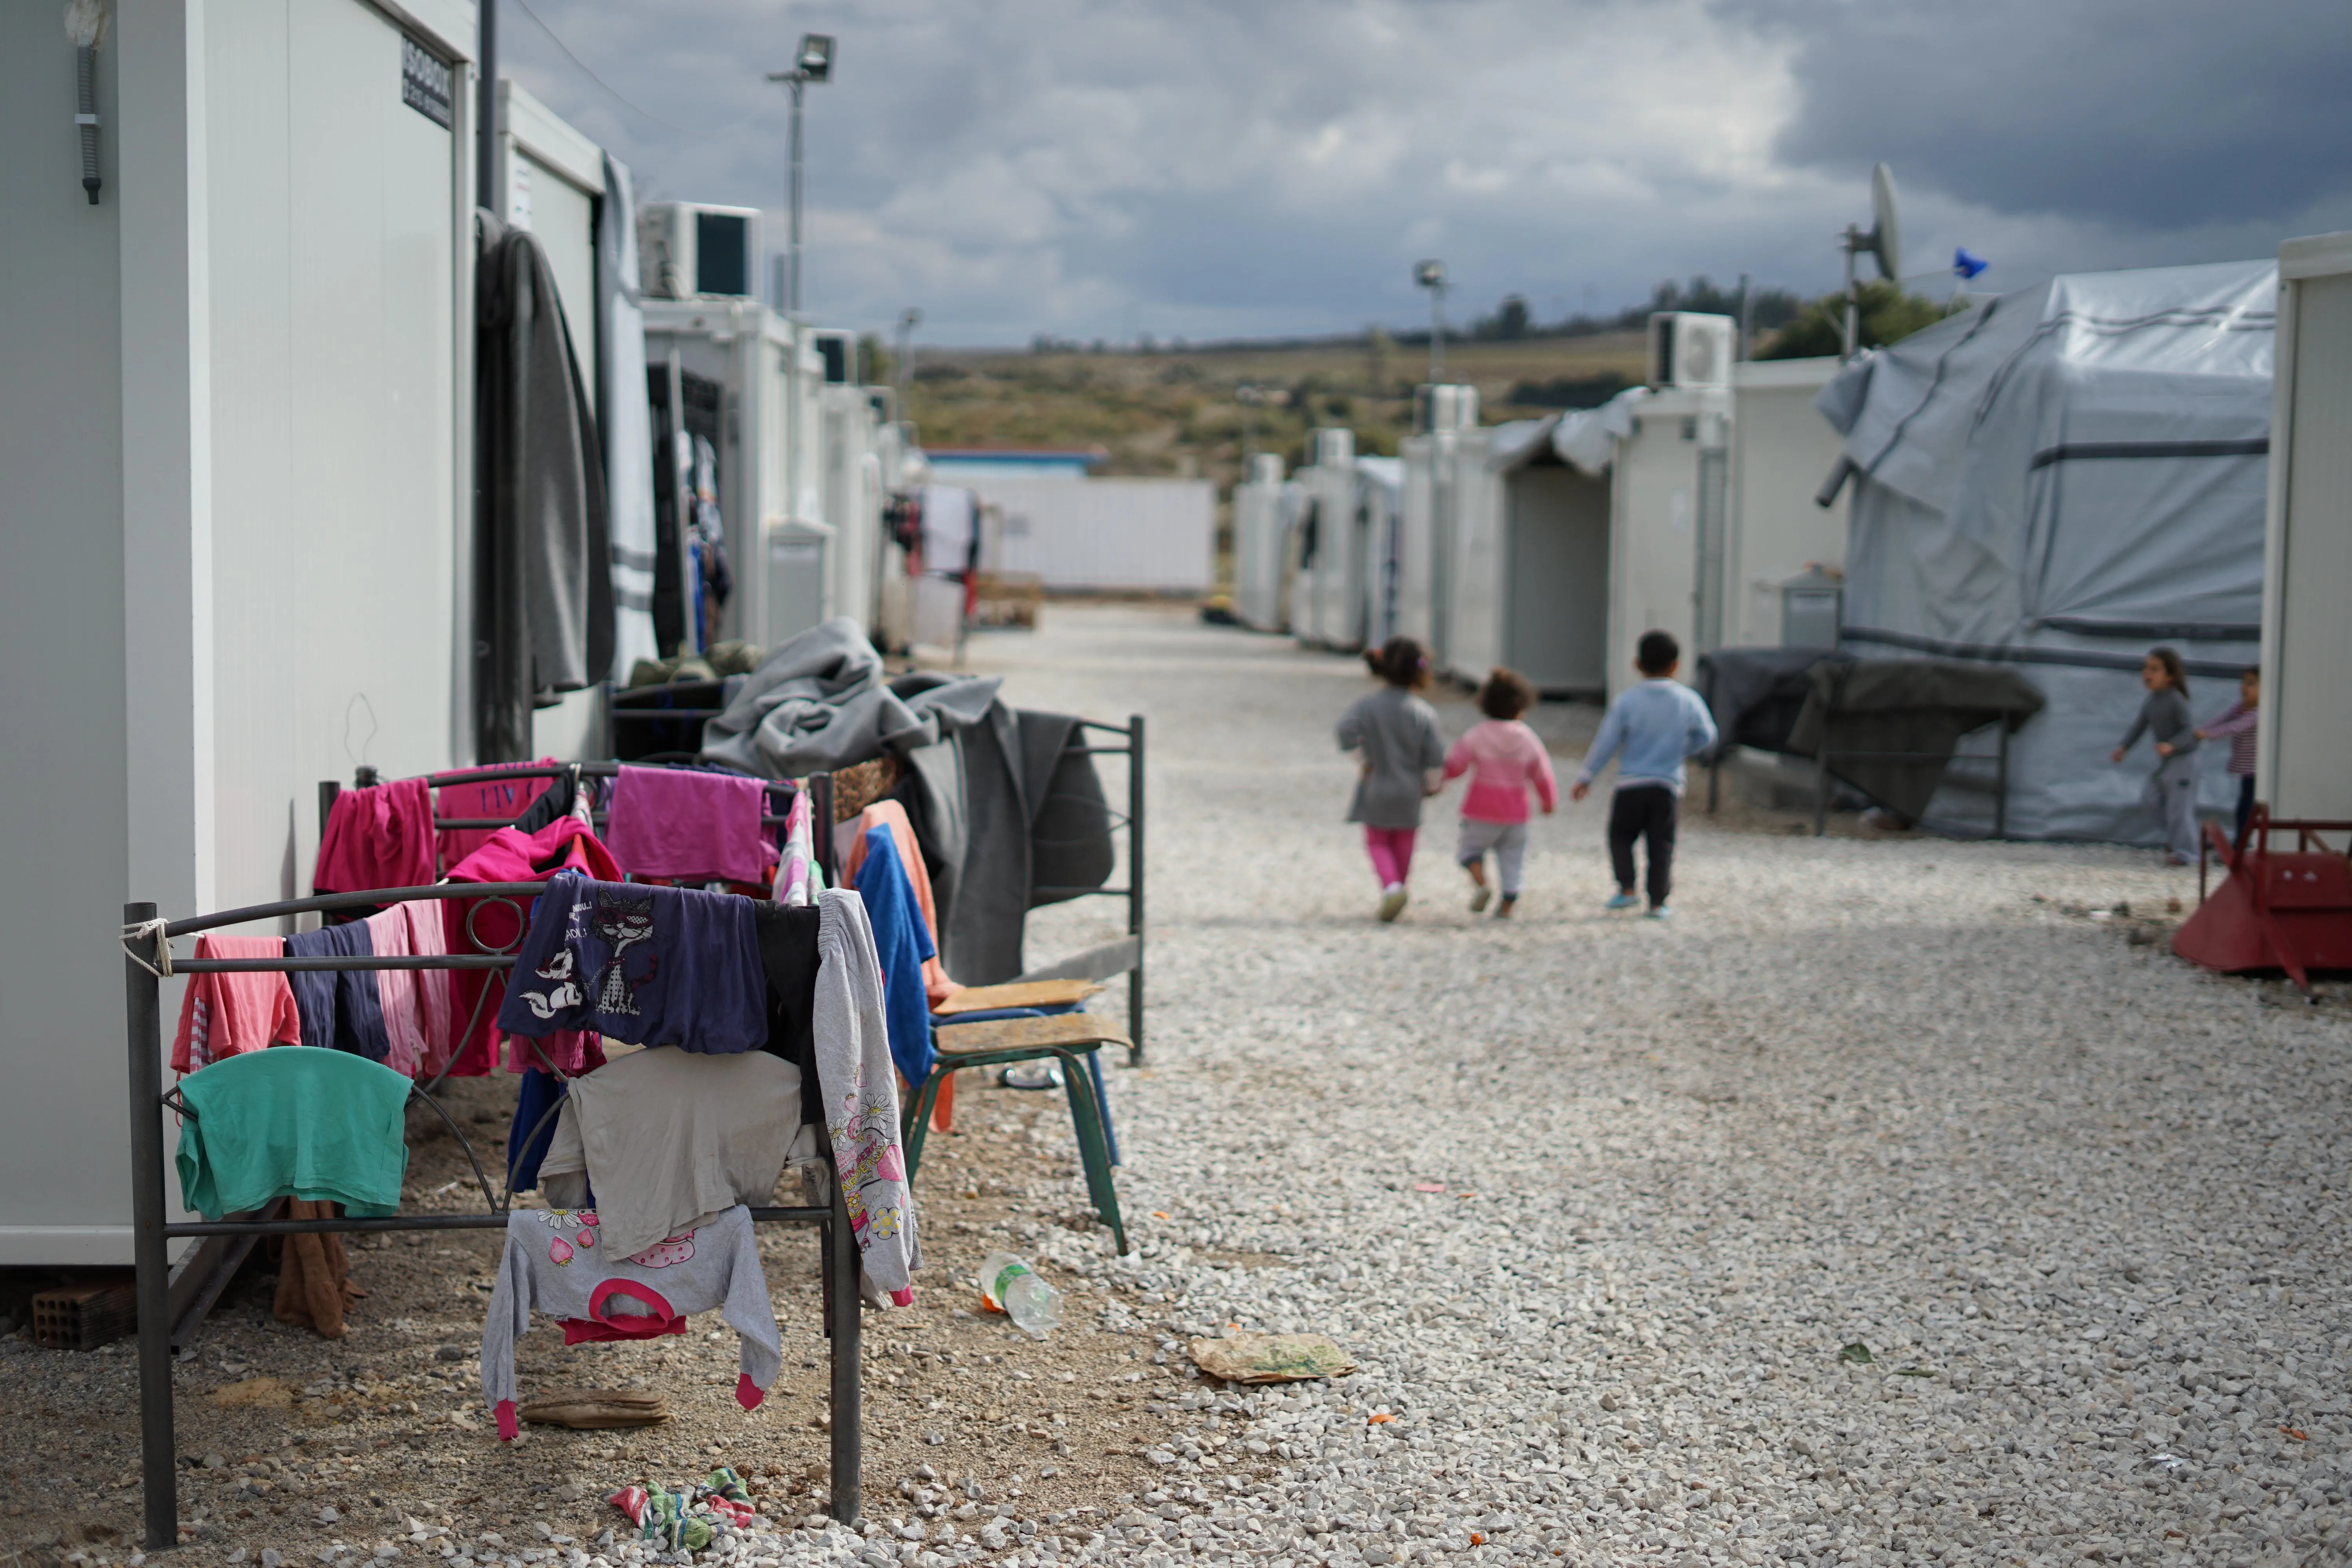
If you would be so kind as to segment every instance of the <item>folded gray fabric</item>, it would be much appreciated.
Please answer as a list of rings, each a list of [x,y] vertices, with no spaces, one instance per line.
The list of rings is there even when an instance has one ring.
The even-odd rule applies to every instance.
[[[903,696],[885,683],[882,659],[851,618],[843,616],[778,646],[751,674],[719,716],[706,721],[700,760],[774,779],[829,771],[936,743],[943,734],[973,723],[985,713],[1000,682],[996,678],[941,678]]]

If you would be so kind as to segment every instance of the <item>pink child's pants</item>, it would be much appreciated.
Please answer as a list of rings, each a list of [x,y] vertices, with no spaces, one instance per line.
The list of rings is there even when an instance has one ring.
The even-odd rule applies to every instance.
[[[1383,889],[1402,884],[1407,880],[1414,847],[1417,830],[1412,828],[1394,829],[1366,826],[1365,839],[1367,851]]]

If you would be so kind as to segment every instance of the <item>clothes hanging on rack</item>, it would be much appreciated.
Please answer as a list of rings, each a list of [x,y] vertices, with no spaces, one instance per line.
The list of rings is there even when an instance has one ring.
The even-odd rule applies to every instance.
[[[474,625],[477,756],[511,761],[530,754],[533,705],[601,681],[612,671],[614,628],[604,474],[594,418],[547,255],[535,236],[482,215],[476,294],[476,428],[478,489]]]
[[[189,977],[172,1051],[171,1065],[177,1073],[190,1073],[225,1058],[277,1045],[301,1043],[299,1010],[286,973],[281,972],[197,973]],[[194,956],[197,958],[282,958],[286,951],[283,939],[205,933],[198,935]]]
[[[761,1050],[724,1057],[700,1056],[668,1048],[652,1048],[625,1055],[569,1084],[538,1179],[547,1201],[563,1207],[581,1207],[590,1185],[601,1200],[602,1238],[620,1256],[629,1256],[734,1204],[768,1204],[800,1123],[800,1069]]]
[[[764,988],[750,900],[732,895],[609,882],[568,874],[551,879],[518,953],[497,1024],[508,1032],[534,1036],[556,1029],[592,1030],[626,1044],[680,1047],[690,1052],[730,1054],[756,1049],[766,1039]]]
[[[475,851],[451,868],[446,879],[455,882],[541,882],[559,870],[570,869],[593,878],[618,881],[623,875],[615,859],[585,823],[567,815],[530,836],[508,827],[493,831]],[[453,1076],[480,1076],[499,1062],[505,1036],[496,1024],[497,1000],[506,995],[507,976],[479,970],[450,971],[453,1032],[473,1026],[464,1041],[454,1040],[427,1063],[427,1074],[437,1075],[445,1065]],[[522,917],[507,905],[454,899],[442,901],[446,947],[453,954],[509,951],[523,934]],[[565,1071],[584,1070],[602,1060],[601,1050],[592,1035],[581,1039],[542,1038],[541,1048]],[[510,1069],[518,1072],[536,1059],[530,1053],[509,1054]],[[494,1001],[483,1005],[481,997],[495,985]]]
[[[845,885],[855,885],[866,858],[866,835],[877,826],[887,829],[935,951],[923,963],[926,997],[935,1006],[964,987],[950,977],[938,954],[941,928],[922,847],[904,805],[898,800],[887,799],[870,805],[856,817],[835,827],[836,859]]]
[[[616,1328],[615,1337],[641,1337],[629,1319],[648,1317],[664,1326],[716,1307],[741,1339],[735,1398],[746,1411],[759,1406],[781,1367],[781,1342],[748,1210],[740,1205],[728,1207],[703,1225],[669,1235],[634,1257],[617,1254],[603,1214],[561,1209],[515,1212],[509,1217],[501,1266],[487,1315],[480,1358],[481,1385],[502,1441],[511,1441],[520,1429],[515,1410],[514,1342],[528,1331],[532,1311]]]
[[[511,1193],[528,1192],[541,1185],[542,1163],[554,1138],[556,1119],[551,1113],[559,1109],[566,1095],[567,1079],[534,1067],[519,1075],[516,1107],[508,1141],[508,1190]],[[582,1193],[573,1206],[593,1208],[596,1202],[592,1189]]]
[[[772,900],[781,905],[812,906],[822,878],[814,861],[809,796],[803,792],[797,794],[787,812],[782,847],[772,888]]]
[[[320,894],[426,886],[436,880],[436,842],[429,787],[421,778],[342,790],[336,795],[321,834],[313,876],[313,890]]]
[[[740,775],[698,771],[623,766],[614,783],[606,838],[615,857],[632,876],[719,880],[767,885],[777,853],[761,827],[767,793],[761,781]]]
[[[280,1238],[278,1279],[273,1300],[273,1314],[281,1323],[314,1329],[322,1338],[340,1339],[346,1335],[344,1314],[349,1306],[368,1293],[352,1283],[351,1266],[340,1234],[330,1232],[289,1235]],[[327,1201],[290,1200],[285,1217],[295,1220],[332,1218],[334,1205]]]
[[[796,906],[768,902],[754,902],[754,920],[769,1006],[766,1052],[795,1065],[814,1062],[814,997],[819,967],[818,933],[822,917],[815,905]],[[809,1073],[803,1079],[803,1123],[818,1123],[824,1120],[818,1074]]]
[[[856,892],[835,889],[819,896],[818,969],[812,1002],[814,1053],[835,1170],[866,1277],[898,1306],[912,1300],[912,1273],[920,1264],[916,1208],[907,1176],[900,1138],[900,1112],[884,1001],[883,974],[864,902]]]
[[[461,771],[456,774],[445,774],[436,788],[437,816],[446,819],[516,819],[552,784],[548,776],[485,779],[467,776],[514,764],[493,764],[489,767]],[[439,829],[436,839],[441,866],[454,868],[479,848],[498,829]],[[558,762],[551,755],[536,758],[531,766],[558,766]]]
[[[865,907],[883,979],[888,1043],[898,1070],[908,1086],[919,1086],[929,1074],[934,1057],[925,977],[926,964],[936,952],[888,828],[876,826],[865,834],[865,854],[856,886]]]
[[[255,1051],[219,1061],[183,1080],[177,1093],[190,1113],[183,1123],[176,1162],[184,1205],[211,1219],[259,1208],[274,1196],[340,1202],[352,1215],[373,1217],[397,1214],[407,1158],[403,1116],[412,1085],[389,1068],[349,1053],[304,1046]]]
[[[294,971],[288,975],[300,1017],[303,1044],[356,1054],[373,1062],[383,1063],[390,1051],[374,971]],[[365,921],[352,921],[285,938],[284,952],[289,956],[373,956],[373,932]]]
[[[432,1042],[446,1040],[451,1030],[449,971],[384,969],[373,972],[387,1041],[386,1066],[414,1079],[429,1055]],[[378,956],[441,955],[446,951],[442,912],[426,900],[411,900],[393,905],[366,920],[373,952]]]

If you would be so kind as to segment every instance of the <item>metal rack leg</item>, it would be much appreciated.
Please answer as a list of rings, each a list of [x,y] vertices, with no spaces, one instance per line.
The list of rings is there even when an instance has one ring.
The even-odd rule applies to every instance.
[[[1129,1066],[1139,1065],[1144,1057],[1145,971],[1145,720],[1141,714],[1130,715],[1130,770],[1129,784],[1129,934],[1136,939],[1136,952],[1129,978]]]
[[[832,1182],[834,1218],[824,1229],[831,1286],[826,1307],[831,1316],[831,1474],[828,1510],[838,1522],[854,1528],[861,1518],[862,1459],[862,1367],[858,1247],[847,1211],[842,1182]]]
[[[1823,750],[1817,754],[1816,796],[1814,812],[1813,837],[1822,837],[1825,831],[1830,785],[1827,751]]]
[[[176,1477],[163,1183],[160,982],[154,974],[126,955],[125,963],[139,1381],[145,1549],[152,1552],[177,1546]],[[143,902],[124,905],[125,926],[156,919],[156,905]]]

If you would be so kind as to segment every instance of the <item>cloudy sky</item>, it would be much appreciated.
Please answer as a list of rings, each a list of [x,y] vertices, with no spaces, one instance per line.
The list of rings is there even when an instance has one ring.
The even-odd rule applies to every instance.
[[[1408,271],[1418,257],[1444,258],[1464,318],[1518,291],[1542,320],[1635,301],[1660,278],[1697,273],[1818,291],[1838,281],[1837,231],[1866,215],[1869,166],[1889,161],[1902,193],[1906,272],[1947,264],[1957,243],[1996,262],[1985,283],[2021,287],[2059,271],[2260,257],[2285,236],[2352,227],[2352,142],[2343,132],[2352,42],[2339,0],[501,0],[504,68],[633,167],[642,195],[764,207],[778,245],[787,187],[787,95],[761,74],[786,66],[803,30],[838,36],[836,79],[808,91],[807,307],[831,322],[881,330],[913,304],[929,342],[1023,343],[1037,333],[1115,341],[1334,331],[1426,320]]]

